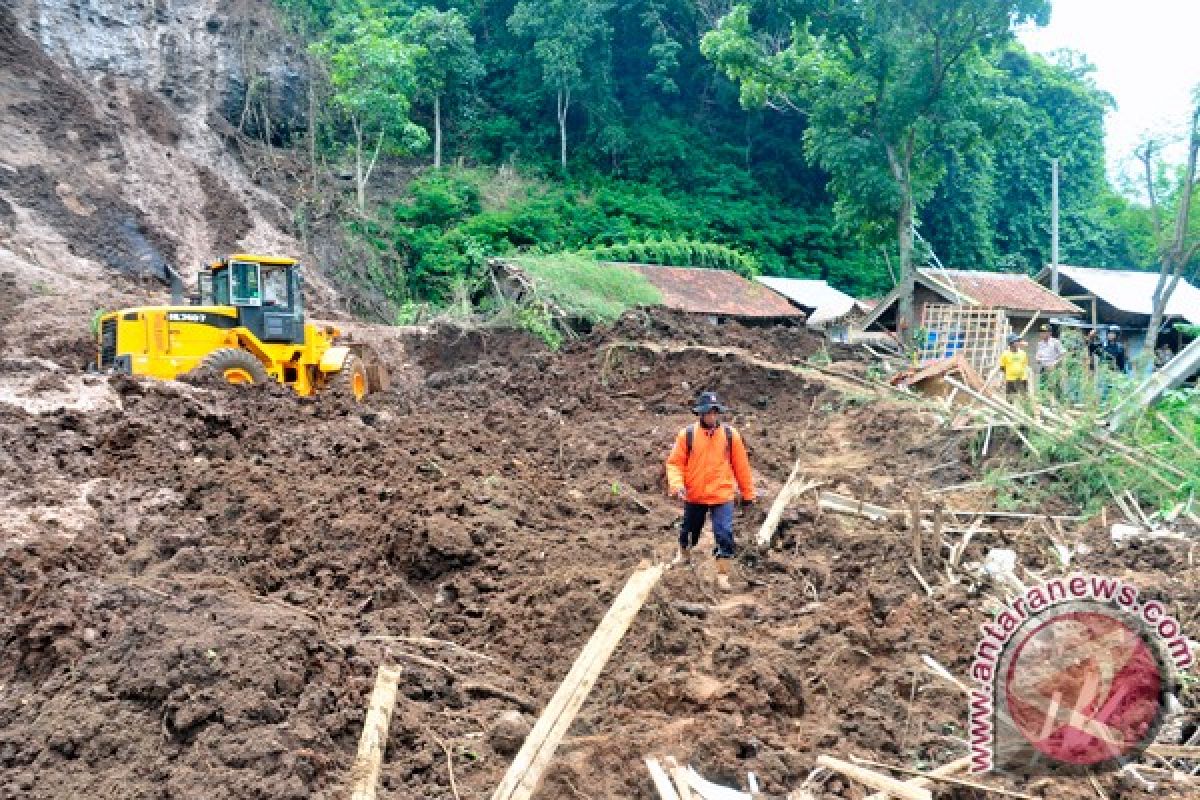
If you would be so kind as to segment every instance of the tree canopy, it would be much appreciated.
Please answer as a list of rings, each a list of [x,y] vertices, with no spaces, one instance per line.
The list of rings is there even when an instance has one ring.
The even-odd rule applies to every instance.
[[[382,159],[427,166],[426,140],[433,139],[433,161],[466,165],[412,182],[362,184],[363,221],[350,227],[380,262],[389,298],[439,302],[479,284],[483,255],[516,252],[715,252],[709,245],[746,255],[765,274],[823,278],[858,296],[879,296],[894,287],[897,266],[926,257],[902,233],[915,226],[944,264],[962,268],[1036,271],[1049,259],[1050,160],[1062,164],[1062,250],[1064,260],[1099,266],[1152,268],[1156,262],[1148,211],[1107,184],[1102,119],[1112,100],[1094,84],[1087,62],[1068,52],[1049,60],[1026,52],[1011,36],[1013,22],[1045,15],[1043,0],[755,0],[739,7],[699,0],[573,0],[421,3],[401,0],[281,0],[302,35],[326,43],[316,48],[330,74],[330,95],[314,107],[338,112],[319,126],[328,159],[346,151],[369,178],[373,148],[382,141]],[[375,63],[395,68],[381,86]],[[367,53],[357,54],[349,42],[365,36]]]

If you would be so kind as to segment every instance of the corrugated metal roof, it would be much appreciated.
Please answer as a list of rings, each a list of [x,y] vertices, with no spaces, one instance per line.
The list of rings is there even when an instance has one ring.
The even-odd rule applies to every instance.
[[[772,277],[757,277],[755,280],[797,304],[814,310],[806,320],[809,326],[820,326],[839,318],[856,309],[866,311],[867,307],[851,296],[836,289],[823,280],[813,279],[799,279]]]
[[[1060,274],[1069,278],[1108,304],[1121,311],[1132,314],[1151,315],[1153,308],[1153,296],[1158,280],[1158,272],[1150,272],[1065,266],[1059,266]],[[1200,290],[1181,278],[1165,309],[1166,316],[1180,317],[1192,324],[1200,325]],[[1049,280],[1049,268],[1039,275],[1040,280]]]
[[[662,294],[664,307],[691,313],[714,315],[767,318],[776,317],[803,317],[805,313],[768,288],[726,270],[677,267],[637,264],[620,264],[642,273]]]
[[[1083,312],[1079,307],[1055,294],[1026,275],[1022,274],[958,270],[925,269],[918,270],[924,278],[961,295],[981,307],[1021,311],[1063,314],[1077,314]]]

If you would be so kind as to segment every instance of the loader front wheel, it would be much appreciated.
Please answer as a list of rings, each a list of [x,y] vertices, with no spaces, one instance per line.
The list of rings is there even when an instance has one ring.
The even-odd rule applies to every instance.
[[[362,402],[370,392],[371,386],[366,366],[360,357],[352,353],[346,356],[341,369],[336,378],[336,387],[339,394],[353,399],[357,402]]]
[[[201,361],[198,371],[218,376],[230,384],[260,384],[269,381],[269,376],[263,364],[253,355],[247,351],[235,348],[222,348],[212,352]]]

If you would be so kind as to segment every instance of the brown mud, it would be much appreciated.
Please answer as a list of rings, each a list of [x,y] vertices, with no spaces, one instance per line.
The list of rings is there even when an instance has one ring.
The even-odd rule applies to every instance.
[[[663,458],[698,389],[715,389],[734,408],[730,420],[745,434],[760,491],[768,501],[800,456],[807,474],[833,490],[900,508],[911,485],[948,485],[979,476],[968,438],[941,428],[911,405],[847,395],[820,372],[771,370],[703,352],[662,355],[605,345],[632,340],[744,347],[771,361],[802,364],[822,347],[802,329],[712,326],[659,313],[626,317],[615,327],[553,354],[521,334],[438,328],[410,337],[395,390],[359,406],[332,395],[302,400],[283,389],[101,378],[112,403],[35,414],[1,402],[0,406],[0,798],[342,798],[376,669],[391,662],[404,667],[382,775],[382,798],[452,798],[448,757],[462,798],[489,796],[510,762],[515,740],[547,701],[632,570],[672,553],[679,510],[663,495]],[[965,579],[929,599],[909,572],[910,534],[898,527],[817,511],[807,498],[787,512],[774,548],[764,555],[746,548],[766,511],[758,506],[738,516],[734,597],[717,597],[708,558],[667,573],[607,666],[571,729],[539,798],[653,798],[642,755],[673,754],[716,782],[743,786],[751,770],[771,797],[799,787],[821,754],[854,754],[922,769],[962,756],[966,700],[920,667],[923,653],[965,676],[988,598],[1004,590]],[[1188,629],[1196,630],[1197,576],[1182,542],[1117,549],[1096,526],[1066,532],[1068,543],[1089,545],[1072,566],[1116,574],[1167,600]],[[1017,527],[975,539],[963,561],[979,561],[990,547],[1013,547],[1027,568],[1054,574],[1047,538]],[[1094,797],[1088,781],[991,778],[1047,799]],[[817,783],[817,797],[861,798],[860,788],[837,778]],[[1149,797],[1102,775],[1109,797]],[[678,602],[721,606],[701,618],[679,610]],[[969,789],[938,796],[971,798]]]

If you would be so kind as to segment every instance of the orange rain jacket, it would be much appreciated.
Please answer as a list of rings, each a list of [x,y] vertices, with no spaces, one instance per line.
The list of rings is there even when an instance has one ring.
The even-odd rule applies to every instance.
[[[744,443],[740,434],[730,426],[733,441],[727,444],[725,426],[721,425],[711,431],[696,423],[691,454],[687,452],[686,427],[678,433],[673,449],[666,463],[669,491],[674,494],[681,488],[686,489],[686,502],[707,505],[725,504],[733,500],[735,481],[744,499],[755,500],[755,493],[752,475]]]

